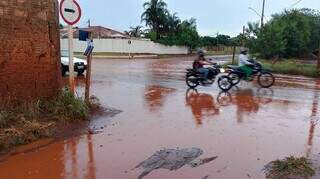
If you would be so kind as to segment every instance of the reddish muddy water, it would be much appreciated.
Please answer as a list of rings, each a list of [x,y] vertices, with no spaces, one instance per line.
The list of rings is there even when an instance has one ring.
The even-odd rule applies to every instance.
[[[276,85],[271,89],[259,89],[254,85],[244,82],[228,93],[221,93],[215,84],[211,87],[201,87],[196,91],[187,89],[184,80],[185,69],[192,64],[192,58],[174,58],[170,59],[116,60],[94,59],[92,92],[99,98],[104,106],[108,106],[124,111],[112,118],[101,116],[91,122],[89,128],[99,129],[100,133],[92,135],[88,134],[56,142],[41,148],[13,155],[0,163],[0,179],[7,179],[99,179],[136,179],[142,171],[133,168],[159,150],[166,148],[186,148],[197,147],[204,151],[203,157],[219,156],[212,162],[194,169],[186,166],[177,171],[155,170],[144,178],[149,179],[202,179],[208,175],[208,179],[228,179],[265,178],[262,170],[265,164],[273,160],[291,155],[304,156],[309,156],[320,152],[318,122],[319,117],[318,106],[320,91],[320,82],[313,79],[298,77],[279,76]],[[80,96],[83,86],[81,77],[78,81]]]

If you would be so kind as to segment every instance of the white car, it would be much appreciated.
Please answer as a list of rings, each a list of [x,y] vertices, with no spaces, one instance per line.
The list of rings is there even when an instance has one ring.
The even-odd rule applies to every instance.
[[[74,65],[74,71],[78,73],[78,75],[83,75],[83,74],[87,68],[87,61],[79,58],[74,57],[73,59]],[[69,70],[69,58],[68,51],[61,51],[61,63],[62,75],[64,76]]]

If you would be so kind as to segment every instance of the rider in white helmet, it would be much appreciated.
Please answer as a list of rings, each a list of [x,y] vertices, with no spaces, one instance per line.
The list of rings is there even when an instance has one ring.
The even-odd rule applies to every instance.
[[[250,60],[248,55],[248,51],[250,51],[246,48],[242,47],[240,49],[239,62],[239,66],[242,71],[246,74],[246,79],[249,79],[252,73],[252,68],[250,66],[254,65],[248,60]]]

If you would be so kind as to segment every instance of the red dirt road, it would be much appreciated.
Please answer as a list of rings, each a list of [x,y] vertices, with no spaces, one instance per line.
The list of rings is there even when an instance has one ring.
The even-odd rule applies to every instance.
[[[207,88],[201,87],[197,92],[192,90],[188,91],[184,81],[184,70],[192,64],[191,58],[182,59],[174,58],[173,59],[133,60],[94,60],[93,67],[93,94],[100,98],[102,105],[122,110],[123,112],[111,118],[102,116],[91,122],[90,127],[102,132],[94,135],[87,134],[51,144],[39,149],[17,154],[8,158],[0,163],[0,179],[7,179],[101,179],[136,179],[142,171],[138,169],[134,169],[136,165],[145,160],[155,152],[164,148],[186,148],[197,147],[205,151],[203,157],[219,156],[212,162],[197,168],[184,167],[177,171],[157,170],[149,174],[145,179],[203,179],[206,175],[210,179],[230,179],[265,178],[262,170],[265,164],[273,160],[292,155],[309,156],[320,153],[318,121],[320,116],[318,106],[320,91],[320,81],[308,78],[281,76],[277,80],[277,84],[270,90],[259,89],[254,85],[245,82],[228,94],[220,93],[216,85]],[[83,85],[79,79],[79,92]]]

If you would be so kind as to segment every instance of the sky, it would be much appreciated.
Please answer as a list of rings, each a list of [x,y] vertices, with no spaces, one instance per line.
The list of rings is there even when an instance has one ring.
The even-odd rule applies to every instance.
[[[260,17],[252,10],[249,9],[250,6],[261,14],[262,8],[262,0],[164,0],[167,4],[170,12],[177,12],[179,17],[183,20],[185,19],[196,18],[197,22],[198,30],[201,35],[215,36],[217,33],[235,36],[241,32],[243,25],[245,25],[249,22],[260,21]],[[82,9],[82,14],[81,21],[75,25],[82,27],[87,26],[86,21],[91,20],[91,25],[100,25],[121,31],[128,30],[130,26],[144,25],[146,24],[141,23],[141,15],[143,12],[143,3],[147,0],[77,0]],[[270,19],[272,14],[280,12],[285,9],[300,8],[310,8],[320,10],[320,0],[300,0],[302,1],[294,6],[291,6],[299,0],[266,0],[266,4],[265,11],[266,19]]]

